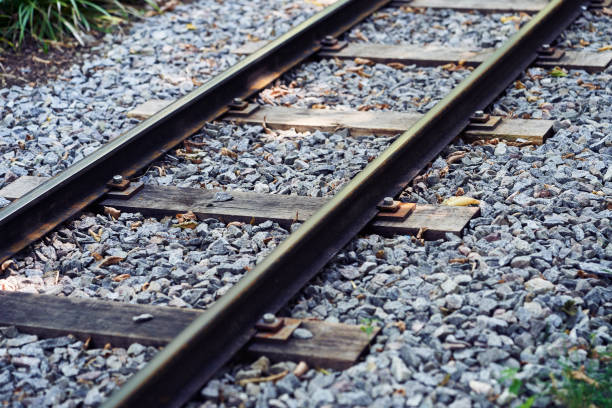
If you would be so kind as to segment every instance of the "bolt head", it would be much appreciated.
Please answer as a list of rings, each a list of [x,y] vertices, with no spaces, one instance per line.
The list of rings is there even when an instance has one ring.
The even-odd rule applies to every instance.
[[[234,98],[233,101],[233,103],[238,105],[243,103],[244,102],[242,98]]]
[[[483,110],[478,110],[476,111],[475,111],[474,115],[477,117],[483,117],[485,114]]]
[[[123,177],[120,175],[115,175],[114,177],[113,175],[112,182],[115,184],[119,184],[123,182]]]
[[[326,46],[331,46],[337,44],[337,39],[332,36],[328,35],[329,36],[325,36],[321,43]]]
[[[550,49],[551,47],[551,45],[549,44],[543,44],[542,47],[544,49]]]
[[[268,313],[264,314],[262,319],[264,323],[268,324],[272,324],[276,322],[277,319],[275,315],[271,313]]]
[[[393,197],[385,197],[383,200],[383,205],[388,206],[389,206],[393,205],[394,201]]]

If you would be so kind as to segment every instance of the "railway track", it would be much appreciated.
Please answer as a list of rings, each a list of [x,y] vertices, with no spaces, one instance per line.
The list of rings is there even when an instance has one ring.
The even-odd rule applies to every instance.
[[[162,216],[191,211],[199,218],[216,217],[228,221],[262,222],[270,219],[289,228],[294,222],[304,222],[298,229],[204,313],[170,312],[135,334],[141,343],[163,344],[173,338],[158,356],[108,400],[105,407],[151,405],[180,406],[256,335],[256,327],[264,314],[277,312],[331,260],[333,256],[365,227],[382,234],[411,233],[434,240],[449,232],[458,234],[478,211],[469,207],[433,207],[387,202],[386,197],[397,197],[456,136],[475,139],[498,138],[541,145],[551,134],[552,124],[541,121],[514,121],[481,113],[531,64],[601,71],[610,64],[610,53],[574,54],[547,47],[579,14],[587,2],[555,0],[546,5],[530,2],[507,5],[493,2],[483,10],[539,12],[501,49],[474,53],[467,50],[417,50],[399,46],[344,45],[335,38],[389,2],[338,1],[288,33],[265,45],[249,45],[237,52],[249,55],[243,61],[178,101],[168,105],[91,156],[52,179],[25,179],[5,189],[3,196],[18,200],[0,212],[1,235],[0,256],[4,261],[92,203],[122,211]],[[205,123],[223,117],[236,123],[260,124],[271,129],[348,129],[353,136],[403,134],[331,199],[306,199],[293,196],[231,193],[229,197],[191,189],[156,188],[129,181],[156,159],[198,131]],[[472,74],[424,116],[384,112],[353,113],[259,106],[244,102],[288,71],[310,58],[358,59],[384,63],[428,65],[454,64],[473,67]],[[55,299],[55,325],[41,321],[28,323],[28,307],[42,307],[47,300],[13,295],[3,297],[4,306],[15,312],[1,322],[46,335],[75,332],[86,323],[62,314],[76,305]],[[134,337],[132,315],[156,314],[153,309],[137,308],[131,311],[119,307],[111,313],[128,318],[112,335],[94,326],[84,329],[82,334],[100,342],[129,343]],[[81,304],[90,311],[100,307],[95,323],[109,317],[99,302]],[[414,0],[409,7],[440,7],[440,2]],[[473,2],[456,2],[459,9],[472,9]],[[164,327],[169,328],[158,343],[154,338]],[[148,117],[151,108],[137,114]],[[23,226],[23,218],[34,221]],[[367,344],[371,337],[360,339]]]

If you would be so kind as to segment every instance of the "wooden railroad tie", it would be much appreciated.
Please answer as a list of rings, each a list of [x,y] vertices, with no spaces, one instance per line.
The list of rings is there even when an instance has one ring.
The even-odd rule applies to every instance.
[[[90,339],[90,345],[94,347],[102,347],[109,343],[115,347],[128,347],[133,343],[151,346],[163,346],[170,342],[193,321],[206,311],[106,301],[94,299],[63,297],[16,292],[0,291],[0,326],[14,326],[23,332],[44,337],[71,335],[83,341]],[[372,326],[365,329],[360,326],[334,323],[305,319],[299,319],[298,325],[312,333],[312,338],[300,339],[293,336],[273,341],[253,337],[245,349],[248,354],[265,355],[274,361],[306,361],[310,366],[342,370],[353,365],[378,333],[380,328]],[[133,319],[144,315],[147,319]]]
[[[147,216],[159,217],[170,216],[191,211],[201,219],[216,218],[226,223],[236,221],[257,223],[271,220],[287,228],[293,223],[305,221],[327,202],[328,198],[253,193],[249,192],[231,192],[232,200],[221,202],[214,201],[216,191],[193,188],[145,185],[133,195],[124,197],[111,193],[98,202],[100,206],[112,207],[123,212],[137,212]],[[422,238],[430,240],[444,238],[446,233],[459,235],[471,219],[479,214],[479,207],[424,205],[417,204],[411,213],[404,218],[395,219],[383,216],[373,220],[367,228],[367,232],[385,235],[406,234],[417,235],[420,231]],[[22,176],[14,182],[0,190],[0,196],[10,200],[18,199],[33,188],[43,183],[48,178],[28,176]]]
[[[352,137],[356,137],[368,135],[387,136],[394,136],[403,133],[418,121],[424,115],[417,113],[409,113],[385,111],[345,111],[317,109],[293,108],[274,106],[261,106],[254,110],[250,104],[250,114],[244,114],[231,110],[223,119],[240,124],[264,124],[271,129],[294,129],[299,132],[310,131],[315,129],[330,132],[340,129],[348,129]],[[530,142],[537,145],[544,143],[546,139],[553,134],[553,121],[547,120],[525,119],[509,119],[497,117],[491,117],[498,120],[494,125],[484,126],[477,124],[468,125],[461,137],[468,141],[497,139],[513,142],[519,140]],[[171,101],[157,100],[150,100],[138,106],[127,114],[131,118],[145,119],[151,116],[168,105]]]
[[[538,12],[548,4],[550,0],[514,0],[510,1],[506,0],[394,0],[390,3],[392,7],[400,7],[405,6],[413,8],[421,8],[450,9],[460,11],[478,11],[488,13],[514,13],[523,12],[532,14]],[[612,0],[603,0],[591,7],[593,8],[609,7],[612,3]]]
[[[338,51],[320,51],[316,56],[320,58],[359,59],[382,63],[399,63],[407,65],[414,64],[420,66],[438,66],[450,64],[460,64],[474,67],[488,59],[495,52],[494,48],[475,51],[467,49],[450,48],[441,46],[392,45],[365,43],[350,43]],[[590,72],[601,72],[607,68],[612,61],[612,51],[595,52],[591,51],[566,50],[556,59],[537,59],[534,65],[546,68],[561,67],[567,69],[581,69]],[[245,55],[253,53],[266,44],[266,41],[247,43],[233,52],[237,54]]]

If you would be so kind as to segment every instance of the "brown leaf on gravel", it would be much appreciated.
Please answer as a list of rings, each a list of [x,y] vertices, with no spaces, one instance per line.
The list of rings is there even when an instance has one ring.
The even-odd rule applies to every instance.
[[[309,368],[306,362],[302,361],[300,361],[296,367],[293,372],[294,375],[299,378],[307,372]]]
[[[441,66],[441,68],[450,72],[460,71],[465,69],[469,70],[473,70],[473,67],[469,66],[465,66],[466,61],[465,60],[461,60],[456,64],[452,63],[446,64]]]
[[[595,380],[587,376],[583,371],[575,370],[570,372],[573,379],[586,382],[588,384],[597,387],[599,386],[599,383]]]
[[[111,256],[107,257],[98,264],[98,267],[101,267],[113,265],[117,264],[123,261],[125,258],[118,256]]]
[[[368,59],[356,57],[354,60],[355,63],[361,65],[373,65],[376,64],[372,61]]]
[[[468,196],[455,196],[445,199],[442,203],[442,205],[451,206],[460,206],[479,205],[480,201]]]
[[[462,187],[458,187],[456,192],[455,195],[458,196],[463,196],[465,193],[463,188]]]
[[[234,152],[224,147],[222,149],[221,147],[220,153],[221,155],[229,157],[235,159],[238,157],[237,153]]]
[[[404,321],[398,321],[392,324],[392,326],[394,326],[398,328],[401,333],[403,333],[406,329],[406,325]]]
[[[466,154],[466,152],[456,152],[452,154],[446,159],[446,160],[448,164],[452,164],[462,159]]]
[[[176,227],[184,229],[194,229],[198,226],[197,222],[193,221],[188,221],[182,223],[176,224]]]
[[[355,30],[353,33],[355,36],[356,37],[365,42],[370,42],[368,38],[359,30]]]
[[[454,259],[450,259],[449,262],[451,264],[464,264],[469,262],[469,259],[467,258],[452,258]]]
[[[99,228],[98,232],[96,232],[92,229],[89,229],[88,231],[89,233],[96,242],[98,242],[101,240],[101,236],[103,232],[103,228]]]
[[[7,270],[8,268],[14,264],[14,261],[10,259],[5,261],[0,265],[0,271],[3,272]]]
[[[109,215],[114,219],[117,220],[119,217],[121,213],[122,212],[112,207],[111,207],[103,206],[104,214]]]
[[[96,252],[92,252],[91,254],[93,258],[97,261],[101,261],[103,258],[103,256]]]
[[[131,275],[126,273],[127,274],[122,274],[114,277],[112,280],[115,282],[120,282],[127,279],[131,277]]]
[[[589,83],[583,82],[580,78],[577,82],[577,84],[590,90],[597,90],[601,88],[597,85],[592,83]]]
[[[440,170],[439,175],[441,178],[445,178],[449,171],[449,166],[445,166],[444,168]]]
[[[407,65],[397,62],[391,62],[386,65],[392,68],[400,70],[405,68],[406,66]]]
[[[424,233],[429,229],[425,227],[421,227],[417,233],[416,238],[420,240],[424,238]]]
[[[197,220],[197,216],[191,211],[186,212],[188,213],[182,213],[176,214],[176,217],[179,223],[182,223],[188,221],[193,221]]]
[[[576,274],[577,278],[584,279],[597,279],[597,275],[588,273],[580,269],[579,269]]]
[[[251,383],[258,383],[276,381],[281,379],[287,375],[290,372],[286,370],[282,372],[277,374],[266,377],[251,378],[240,380],[239,383],[240,386],[246,386],[246,384]]]

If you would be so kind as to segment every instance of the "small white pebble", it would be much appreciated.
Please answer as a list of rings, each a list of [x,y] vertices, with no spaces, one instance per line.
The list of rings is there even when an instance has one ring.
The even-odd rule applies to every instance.
[[[155,317],[154,316],[150,314],[148,314],[144,313],[146,314],[136,315],[138,316],[133,316],[132,320],[136,323],[139,323],[151,320]]]
[[[313,337],[313,335],[309,330],[301,328],[297,328],[293,333],[293,337],[300,339],[309,339]]]

